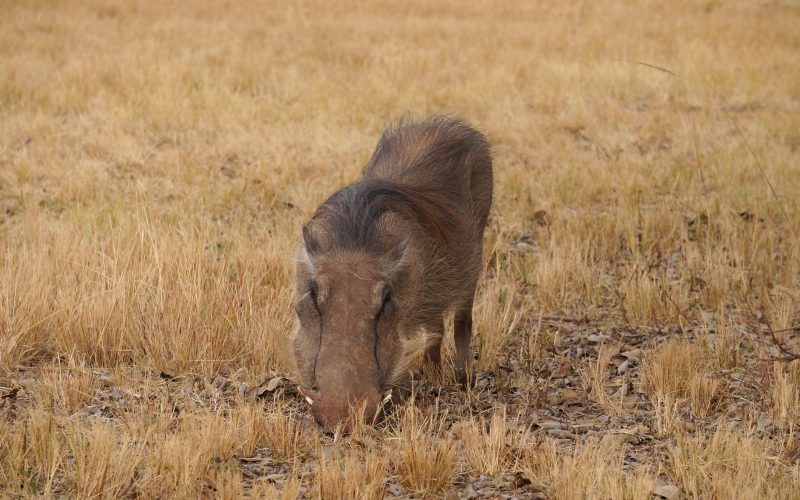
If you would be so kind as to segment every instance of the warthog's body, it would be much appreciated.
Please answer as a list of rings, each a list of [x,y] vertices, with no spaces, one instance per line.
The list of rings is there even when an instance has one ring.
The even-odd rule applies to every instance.
[[[350,406],[366,403],[367,413],[379,409],[384,391],[397,382],[409,365],[402,341],[423,327],[434,338],[424,357],[437,367],[445,313],[454,311],[457,374],[462,381],[467,378],[471,359],[472,304],[482,264],[483,234],[492,201],[492,166],[489,146],[481,134],[460,121],[437,116],[420,122],[402,123],[385,131],[360,180],[334,193],[318,209],[303,230],[303,240],[297,265],[295,309],[301,324],[293,343],[301,386],[312,401],[312,413],[325,428],[347,423]]]

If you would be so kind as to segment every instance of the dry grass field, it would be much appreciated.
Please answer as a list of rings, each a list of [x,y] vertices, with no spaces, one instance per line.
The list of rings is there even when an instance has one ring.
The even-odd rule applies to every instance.
[[[800,359],[800,287],[800,4],[792,0],[723,1],[436,2],[0,1],[0,497],[407,498],[800,498]],[[475,388],[465,394],[448,375],[442,382],[418,375],[412,399],[395,406],[384,424],[330,437],[318,431],[292,381],[287,338],[294,328],[292,282],[300,225],[331,191],[357,178],[387,121],[431,112],[462,116],[487,134],[494,151],[496,196],[486,240],[485,270],[476,305]]]

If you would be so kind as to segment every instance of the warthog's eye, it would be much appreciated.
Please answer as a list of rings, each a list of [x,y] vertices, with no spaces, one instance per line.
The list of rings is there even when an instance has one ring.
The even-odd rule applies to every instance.
[[[314,281],[309,284],[309,289],[308,293],[315,307],[318,308],[317,284]]]
[[[383,299],[377,316],[380,317],[386,308],[392,301],[392,297],[391,288],[387,287],[383,293]]]

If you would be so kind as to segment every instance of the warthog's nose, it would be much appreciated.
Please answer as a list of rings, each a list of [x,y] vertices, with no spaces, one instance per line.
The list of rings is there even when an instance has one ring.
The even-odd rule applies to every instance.
[[[376,389],[372,389],[360,396],[333,393],[329,391],[319,392],[319,398],[311,403],[311,411],[315,421],[327,432],[332,433],[339,427],[344,433],[349,433],[356,422],[352,421],[357,418],[368,423],[374,422],[379,416],[384,401]],[[361,411],[363,406],[363,414]]]

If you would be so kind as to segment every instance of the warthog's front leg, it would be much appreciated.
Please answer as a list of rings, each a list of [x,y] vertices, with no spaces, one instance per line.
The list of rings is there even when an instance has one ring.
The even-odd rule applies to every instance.
[[[456,376],[459,382],[466,385],[472,378],[471,364],[472,358],[471,348],[472,326],[472,303],[470,302],[469,306],[456,312],[454,323],[454,337],[456,348],[456,353],[455,368]]]

